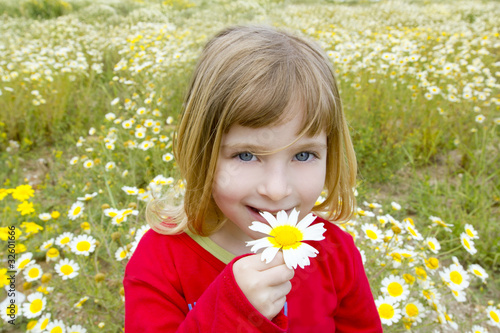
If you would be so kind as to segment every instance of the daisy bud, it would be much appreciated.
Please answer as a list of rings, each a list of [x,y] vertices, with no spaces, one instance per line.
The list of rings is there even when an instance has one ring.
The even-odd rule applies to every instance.
[[[32,283],[30,282],[24,282],[23,285],[23,290],[28,290],[32,288]]]
[[[52,276],[52,274],[48,273],[44,273],[41,278],[41,282],[43,283],[47,283],[51,280]]]
[[[125,295],[124,291],[124,287],[121,287],[119,292],[121,296],[124,296]]]
[[[102,210],[110,208],[110,205],[108,204],[103,204],[101,207]]]
[[[137,204],[134,202],[132,202],[128,204],[128,207],[133,209],[137,208]]]
[[[119,232],[115,232],[111,234],[111,237],[113,241],[116,241],[120,239],[121,237],[121,233]]]
[[[101,273],[97,273],[94,278],[97,283],[98,283],[105,280],[105,274]]]
[[[130,243],[129,245],[128,243],[126,247],[128,251],[129,250],[133,247],[133,244]]]

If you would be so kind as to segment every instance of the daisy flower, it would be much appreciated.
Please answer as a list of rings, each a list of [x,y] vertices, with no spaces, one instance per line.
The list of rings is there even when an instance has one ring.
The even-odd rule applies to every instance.
[[[81,298],[78,302],[73,305],[73,307],[77,308],[81,308],[83,305],[89,298],[88,296],[85,296]]]
[[[8,315],[12,315],[11,314],[16,316],[16,318],[22,316],[22,309],[19,305],[25,302],[26,296],[22,293],[17,290],[14,297],[6,297],[0,304],[0,315],[3,320],[7,322],[14,319]],[[13,303],[14,307],[11,307]],[[10,308],[6,307],[10,306]],[[5,289],[8,290],[8,288]]]
[[[85,333],[88,331],[80,325],[74,325],[69,327],[68,327],[66,331],[68,333]]]
[[[68,214],[68,218],[71,220],[74,220],[79,217],[83,214],[84,206],[84,205],[82,202],[78,201],[74,203],[73,203],[70,209],[67,214]]]
[[[251,251],[255,253],[260,249],[265,248],[260,258],[267,263],[271,262],[279,250],[282,250],[285,263],[289,269],[299,267],[303,268],[310,264],[309,257],[316,257],[318,250],[302,241],[309,240],[314,240],[318,241],[324,239],[323,233],[326,231],[322,223],[311,225],[317,217],[310,213],[297,223],[299,212],[294,208],[288,217],[284,210],[278,212],[276,218],[270,212],[262,212],[261,214],[270,225],[255,221],[248,227],[254,231],[260,232],[271,236],[247,242],[247,246],[252,246]]]
[[[55,241],[55,244],[62,248],[69,244],[72,239],[73,239],[74,235],[70,232],[64,232],[64,233],[58,236]]]
[[[45,332],[50,333],[62,333],[66,332],[66,328],[62,320],[54,320],[47,325],[46,330]]]
[[[66,258],[61,260],[55,265],[55,271],[61,276],[63,280],[71,279],[75,277],[79,274],[78,272],[80,268],[78,264],[73,260],[70,260]]]
[[[79,159],[79,157],[72,157],[69,162],[71,164],[69,165],[74,165],[78,163]]]
[[[475,117],[475,121],[478,123],[483,123],[485,119],[485,116],[483,115],[478,115]]]
[[[58,259],[60,255],[60,251],[53,247],[46,252],[46,260],[49,261],[54,261]]]
[[[453,231],[449,228],[454,226],[452,225],[454,224],[448,224],[442,221],[442,219],[438,217],[432,216],[429,217],[433,223],[435,223],[440,226],[444,227],[445,230],[449,232]]]
[[[477,232],[472,225],[468,224],[466,224],[464,228],[465,229],[465,233],[472,239],[478,239],[479,237]]]
[[[469,332],[467,333],[488,333],[488,331],[483,327],[478,325],[474,325],[473,327],[472,325],[472,330]]]
[[[371,224],[363,224],[361,228],[362,230],[365,234],[367,238],[374,242],[382,242],[383,240],[383,236],[381,231],[375,225]]]
[[[122,186],[124,187],[120,188],[128,195],[137,195],[139,191],[137,187]]]
[[[409,319],[413,322],[421,322],[423,317],[425,314],[425,309],[423,305],[419,301],[411,300],[404,306],[403,310],[403,314],[405,318]]]
[[[80,201],[89,201],[98,195],[98,194],[99,193],[95,192],[91,194],[86,194],[82,197],[78,197],[77,200]]]
[[[50,214],[48,213],[41,213],[40,215],[39,213],[39,217],[38,215],[39,219],[40,219],[45,222],[51,219],[52,218]]]
[[[96,245],[96,241],[92,236],[86,235],[80,235],[73,238],[69,245],[71,249],[72,252],[78,255],[83,255],[87,256],[95,250]]]
[[[28,266],[27,266],[24,271],[24,275],[27,282],[35,281],[36,280],[40,279],[43,274],[43,271],[40,265],[36,264],[32,264]]]
[[[401,205],[395,202],[391,202],[391,205],[392,209],[396,211],[401,210]]]
[[[475,264],[471,264],[468,269],[471,273],[480,278],[482,281],[483,283],[489,276],[489,274],[479,265]]]
[[[45,251],[49,250],[54,244],[54,239],[52,239],[54,238],[50,239],[46,241],[40,246],[40,250]]]
[[[395,300],[388,296],[379,296],[375,302],[382,324],[390,326],[398,322],[401,318],[401,309],[397,308],[397,304]]]
[[[446,268],[441,272],[439,273],[444,282],[448,285],[450,289],[455,290],[463,290],[469,286],[469,277],[468,273],[464,270],[462,266],[458,265],[455,263]]]
[[[114,113],[110,112],[111,113],[107,113],[105,116],[106,120],[111,121],[115,119],[116,119],[116,115]]]
[[[477,249],[475,247],[473,240],[465,233],[461,233],[460,238],[463,246],[471,255],[475,255],[473,254],[477,253]]]
[[[94,166],[94,162],[92,160],[88,159],[84,161],[83,164],[84,168],[89,169],[93,167]]]
[[[409,295],[410,291],[408,286],[403,278],[394,275],[390,275],[381,281],[382,286],[380,289],[384,294],[389,295],[393,300],[398,301],[405,300]]]
[[[171,153],[167,153],[163,155],[162,156],[162,160],[166,162],[168,162],[172,161],[174,157],[173,156]]]
[[[489,320],[488,323],[493,326],[500,328],[500,310],[492,306],[488,306],[486,309],[486,312]]]
[[[452,294],[458,303],[459,302],[465,302],[466,300],[466,294],[464,290],[455,290],[451,289]]]
[[[413,239],[418,240],[423,240],[423,239],[422,235],[418,232],[413,223],[409,222],[410,221],[405,220],[403,224],[403,225],[412,237]]]
[[[22,311],[24,316],[29,319],[34,318],[40,316],[42,312],[45,308],[46,307],[46,303],[45,296],[40,292],[35,292],[27,297],[27,301],[22,305]]]
[[[116,167],[116,163],[114,162],[108,162],[107,164],[106,162],[105,169],[107,171],[109,171],[115,168]]]
[[[34,264],[35,262],[33,259],[32,261],[33,255],[31,252],[26,252],[28,253],[24,253],[21,257],[20,256],[16,263],[16,270],[21,270],[29,265]]]
[[[441,248],[440,244],[436,238],[432,237],[429,237],[425,239],[425,242],[428,247],[433,253],[437,254]]]
[[[115,258],[117,261],[121,261],[123,260],[128,256],[128,252],[126,247],[119,247],[115,253]]]

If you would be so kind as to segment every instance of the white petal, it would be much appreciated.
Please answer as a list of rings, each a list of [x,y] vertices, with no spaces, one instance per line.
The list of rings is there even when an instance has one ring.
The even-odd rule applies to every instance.
[[[274,244],[270,243],[267,237],[262,238],[257,240],[251,241],[246,242],[247,246],[252,246],[251,251],[251,252],[255,253],[259,250],[263,248],[270,247],[274,246],[272,245]]]
[[[271,213],[267,212],[261,212],[260,214],[262,215],[271,226],[273,228],[274,228],[279,225],[280,225],[276,219]]]
[[[319,251],[310,245],[305,243],[301,243],[301,244],[298,248],[294,249],[298,256],[305,257],[316,257],[316,256],[319,252]]]
[[[277,218],[278,226],[287,225],[288,223],[288,217],[285,211],[283,210],[282,210],[277,213]]]
[[[300,212],[293,208],[293,209],[288,218],[288,225],[295,226],[297,225],[298,217]]]
[[[286,249],[288,250],[283,250],[283,253],[284,261],[287,267],[291,269],[293,268],[294,270],[297,266],[297,259],[295,255],[294,257],[293,249]]]
[[[262,252],[261,259],[263,261],[265,260],[266,263],[270,263],[273,260],[277,253],[280,249],[281,248],[277,247],[271,246],[273,247],[268,247]]]
[[[323,223],[319,223],[312,226],[311,226],[304,230],[302,230],[304,239],[302,240],[312,240],[316,241],[323,240],[325,237],[323,235],[326,230]]]
[[[311,213],[307,215],[297,224],[297,228],[302,231],[309,227],[311,223],[315,221],[316,217]]]
[[[254,221],[251,226],[249,226],[250,229],[254,231],[260,232],[268,235],[271,233],[272,229],[269,225],[259,222]]]

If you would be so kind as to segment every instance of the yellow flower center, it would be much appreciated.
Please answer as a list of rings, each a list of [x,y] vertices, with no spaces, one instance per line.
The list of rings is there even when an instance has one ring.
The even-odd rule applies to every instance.
[[[87,251],[89,251],[91,244],[87,241],[82,241],[78,243],[76,247],[78,251],[82,252]]]
[[[31,313],[37,313],[41,311],[43,306],[43,304],[42,300],[39,299],[35,299],[30,305],[30,309],[29,307]]]
[[[42,330],[45,329],[49,322],[49,320],[47,317],[42,323],[40,327]]]
[[[58,256],[59,255],[59,251],[55,248],[52,248],[48,250],[47,255],[49,257],[53,258]]]
[[[70,275],[74,271],[72,266],[70,265],[62,265],[60,269],[63,274],[66,275]]]
[[[12,304],[14,305],[14,308],[6,308],[6,314],[8,315],[12,315],[10,314],[16,315],[18,312],[18,306],[16,304]],[[11,311],[13,310],[14,312]]]
[[[37,322],[36,320],[31,320],[27,325],[27,330],[31,330],[32,329],[36,326]]]
[[[274,236],[268,238],[273,245],[273,246],[282,248],[285,250],[292,248],[294,249],[300,246],[300,242],[301,242],[303,238],[303,234],[298,228],[287,225],[282,225],[284,226],[279,226],[275,228],[271,231],[270,236]]]
[[[111,212],[108,214],[110,217],[114,217],[118,215],[116,212]]]
[[[127,252],[125,251],[121,251],[119,255],[119,257],[123,259],[124,258],[127,256]]]
[[[490,310],[489,315],[494,322],[499,323],[500,321],[500,319],[497,313],[493,311],[491,311]]]
[[[69,237],[63,237],[65,238],[61,239],[60,243],[63,245],[69,243],[70,239]]]
[[[450,274],[450,278],[451,282],[452,282],[459,285],[461,284],[463,279],[461,274],[460,273],[456,271],[452,271]]]
[[[426,260],[426,266],[431,269],[437,269],[439,266],[439,260],[437,258],[433,257],[432,257],[428,259],[430,260]]]
[[[393,318],[395,312],[393,306],[392,306],[389,304],[384,303],[379,306],[378,309],[379,314],[382,319],[389,319]]]
[[[479,270],[475,269],[474,268],[473,273],[476,275],[482,277],[483,275]]]
[[[61,327],[59,326],[55,327],[49,332],[52,333],[61,333],[63,332]]]
[[[390,296],[395,297],[400,296],[403,292],[403,288],[400,283],[396,282],[393,282],[389,284],[387,289]]]
[[[39,276],[39,269],[37,268],[33,268],[29,270],[28,274],[30,278],[37,278],[35,277]]]
[[[410,227],[408,227],[408,231],[415,237],[418,237],[414,229]]]
[[[471,237],[471,238],[475,236],[474,235],[473,232],[469,229],[466,230],[467,235]]]
[[[435,250],[436,248],[435,244],[432,242],[428,242],[428,245],[431,250]]]
[[[376,233],[374,231],[370,230],[366,230],[366,234],[370,239],[374,239],[374,240],[378,239],[378,237]]]
[[[23,268],[29,263],[31,259],[28,258],[28,259],[23,260],[20,264],[18,268],[21,269]]]
[[[471,247],[467,239],[463,238],[465,239],[463,239],[464,245],[467,249],[471,249]]]
[[[74,215],[78,215],[80,213],[81,209],[81,208],[82,207],[78,206],[74,209],[73,214]]]
[[[418,307],[415,304],[411,303],[407,305],[405,309],[406,310],[406,314],[410,317],[416,317],[419,313]]]

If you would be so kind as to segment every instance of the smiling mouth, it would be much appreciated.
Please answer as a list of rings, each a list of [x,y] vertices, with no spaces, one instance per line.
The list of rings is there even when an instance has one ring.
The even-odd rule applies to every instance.
[[[274,211],[264,211],[251,206],[246,206],[249,208],[253,211],[260,215],[265,212],[269,212],[271,214],[275,217],[276,217],[278,212],[282,210]],[[287,213],[288,216],[289,212],[294,208],[287,210],[284,211]]]

